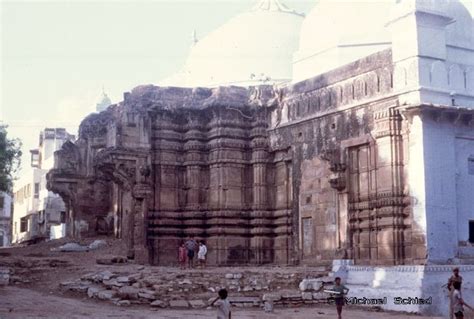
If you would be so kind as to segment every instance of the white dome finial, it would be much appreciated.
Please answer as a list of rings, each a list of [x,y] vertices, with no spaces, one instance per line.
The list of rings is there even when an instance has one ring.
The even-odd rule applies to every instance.
[[[197,37],[197,33],[195,28],[192,33],[192,45],[194,46],[199,41]]]

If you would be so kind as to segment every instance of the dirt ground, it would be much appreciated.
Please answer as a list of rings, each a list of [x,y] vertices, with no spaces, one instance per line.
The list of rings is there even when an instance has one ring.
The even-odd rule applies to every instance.
[[[64,318],[71,319],[101,318],[130,319],[200,319],[215,317],[215,310],[152,310],[140,307],[124,308],[101,302],[97,302],[89,299],[75,299],[44,294],[28,289],[13,287],[0,288],[0,319],[28,319],[37,318],[60,319]],[[249,319],[260,319],[281,318],[290,319],[337,318],[335,309],[324,306],[283,309],[275,309],[274,313],[268,314],[260,310],[234,309],[232,318]],[[433,319],[437,317],[410,316],[406,314],[399,314],[380,312],[373,312],[350,309],[345,309],[343,318],[356,319],[402,319],[410,317],[422,319]]]
[[[132,318],[195,319],[216,317],[215,310],[209,309],[184,310],[164,309],[157,310],[144,305],[134,305],[127,307],[121,307],[108,302],[87,298],[88,295],[68,293],[58,287],[61,282],[75,280],[88,273],[103,270],[132,272],[144,267],[133,263],[117,266],[96,265],[96,258],[108,255],[123,255],[124,247],[120,241],[107,238],[107,247],[94,251],[74,253],[64,253],[50,250],[71,240],[63,239],[25,247],[7,248],[0,249],[0,267],[6,267],[14,270],[12,283],[8,286],[0,287],[0,319],[55,318],[79,319],[92,318]],[[326,305],[316,305],[306,307],[300,306],[296,308],[276,308],[274,313],[268,314],[257,308],[234,308],[232,318],[252,319],[283,318],[294,319],[317,318],[337,318],[335,309]],[[343,318],[358,319],[376,319],[389,318],[393,319],[412,318],[434,319],[439,317],[423,317],[397,313],[367,311],[345,307]],[[268,267],[257,271],[265,271],[292,272],[295,268],[273,267]],[[149,267],[154,272],[162,273],[173,270],[168,267]],[[235,271],[230,268],[213,268],[203,272],[218,272]],[[93,240],[85,240],[82,244],[88,244]],[[184,275],[189,271],[183,271]]]

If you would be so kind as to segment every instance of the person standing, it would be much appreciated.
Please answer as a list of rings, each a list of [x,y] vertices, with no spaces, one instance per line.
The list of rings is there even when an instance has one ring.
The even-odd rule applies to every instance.
[[[338,317],[338,319],[342,319],[342,309],[345,302],[345,295],[348,293],[349,289],[341,283],[341,278],[336,276],[335,280],[335,284],[333,288],[331,289],[337,294],[334,298],[336,306]]]
[[[218,297],[209,305],[213,306],[215,303],[217,306],[217,319],[231,319],[231,305],[228,299],[227,300],[228,293],[226,289],[220,289],[218,293]]]
[[[449,318],[452,319],[454,318],[453,313],[454,315],[453,302],[453,294],[455,289],[453,288],[454,283],[458,282],[462,285],[462,276],[459,275],[459,269],[460,268],[457,267],[453,268],[453,275],[449,278],[448,282],[447,287],[449,291],[449,310],[450,314]]]
[[[178,252],[178,261],[181,269],[185,269],[186,266],[187,250],[183,241],[179,247]]]
[[[206,266],[206,262],[207,248],[203,240],[202,239],[199,243],[198,260],[200,267],[203,268]]]
[[[191,235],[186,242],[185,245],[185,246],[187,250],[188,268],[193,268],[194,264],[194,260],[195,252],[197,245],[197,244],[193,237]]]
[[[463,319],[464,317],[464,306],[468,307],[469,309],[474,310],[471,306],[464,302],[461,292],[461,284],[459,281],[455,281],[452,285],[453,291],[452,297],[453,305],[452,312],[454,315],[456,319]]]

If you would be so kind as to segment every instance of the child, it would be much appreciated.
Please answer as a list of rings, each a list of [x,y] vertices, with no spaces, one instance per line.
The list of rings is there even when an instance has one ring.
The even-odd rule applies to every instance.
[[[341,278],[336,276],[335,281],[335,285],[332,290],[336,292],[335,301],[336,306],[338,315],[338,319],[342,319],[342,308],[344,304],[344,296],[348,293],[349,289],[342,284],[341,283]]]
[[[231,307],[230,303],[227,298],[228,294],[227,290],[226,289],[222,289],[218,291],[218,296],[211,304],[211,306],[215,304],[216,302],[217,306],[217,319],[231,319]]]
[[[178,259],[180,266],[181,269],[185,269],[186,265],[187,250],[184,244],[185,243],[181,243],[181,244],[178,251]]]
[[[464,318],[464,311],[463,306],[465,306],[472,310],[474,310],[473,308],[463,301],[465,300],[462,299],[461,290],[460,292],[461,287],[461,283],[457,281],[456,281],[452,283],[453,289],[454,287],[453,298],[453,309],[454,315],[456,319],[460,319]]]
[[[204,241],[201,240],[199,244],[198,259],[199,263],[201,268],[204,268],[206,263],[206,260],[207,248],[204,242]]]

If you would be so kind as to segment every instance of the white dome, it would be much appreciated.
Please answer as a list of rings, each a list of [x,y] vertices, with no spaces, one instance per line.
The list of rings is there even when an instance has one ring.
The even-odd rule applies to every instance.
[[[299,54],[304,55],[304,53],[313,54],[324,50],[335,45],[346,44],[355,44],[379,42],[390,42],[390,33],[386,30],[385,25],[390,15],[391,7],[397,0],[367,0],[354,2],[350,2],[342,0],[321,0],[309,14],[302,24],[300,39]]]
[[[292,77],[292,57],[298,46],[299,33],[303,19],[303,15],[299,14],[285,6],[277,0],[262,0],[248,12],[238,15],[225,24],[194,44],[184,67],[181,72],[162,82],[161,85],[189,86],[187,87],[204,86],[234,85],[243,86],[266,83],[277,83],[290,81]]]
[[[401,11],[412,12],[416,10],[434,12],[452,18],[454,22],[447,27],[447,44],[464,47],[472,47],[472,32],[473,28],[472,17],[464,5],[458,0],[320,0],[304,21],[302,25],[299,49],[295,54],[293,80],[300,81],[322,73],[391,47],[392,35],[386,26],[397,11],[397,17]]]
[[[401,15],[401,12],[407,12],[416,10],[440,14],[453,19],[453,23],[449,24],[446,29],[446,43],[451,45],[463,47],[473,47],[473,28],[474,26],[471,14],[466,5],[469,1],[449,0],[400,0],[398,4],[393,9],[395,15]]]

